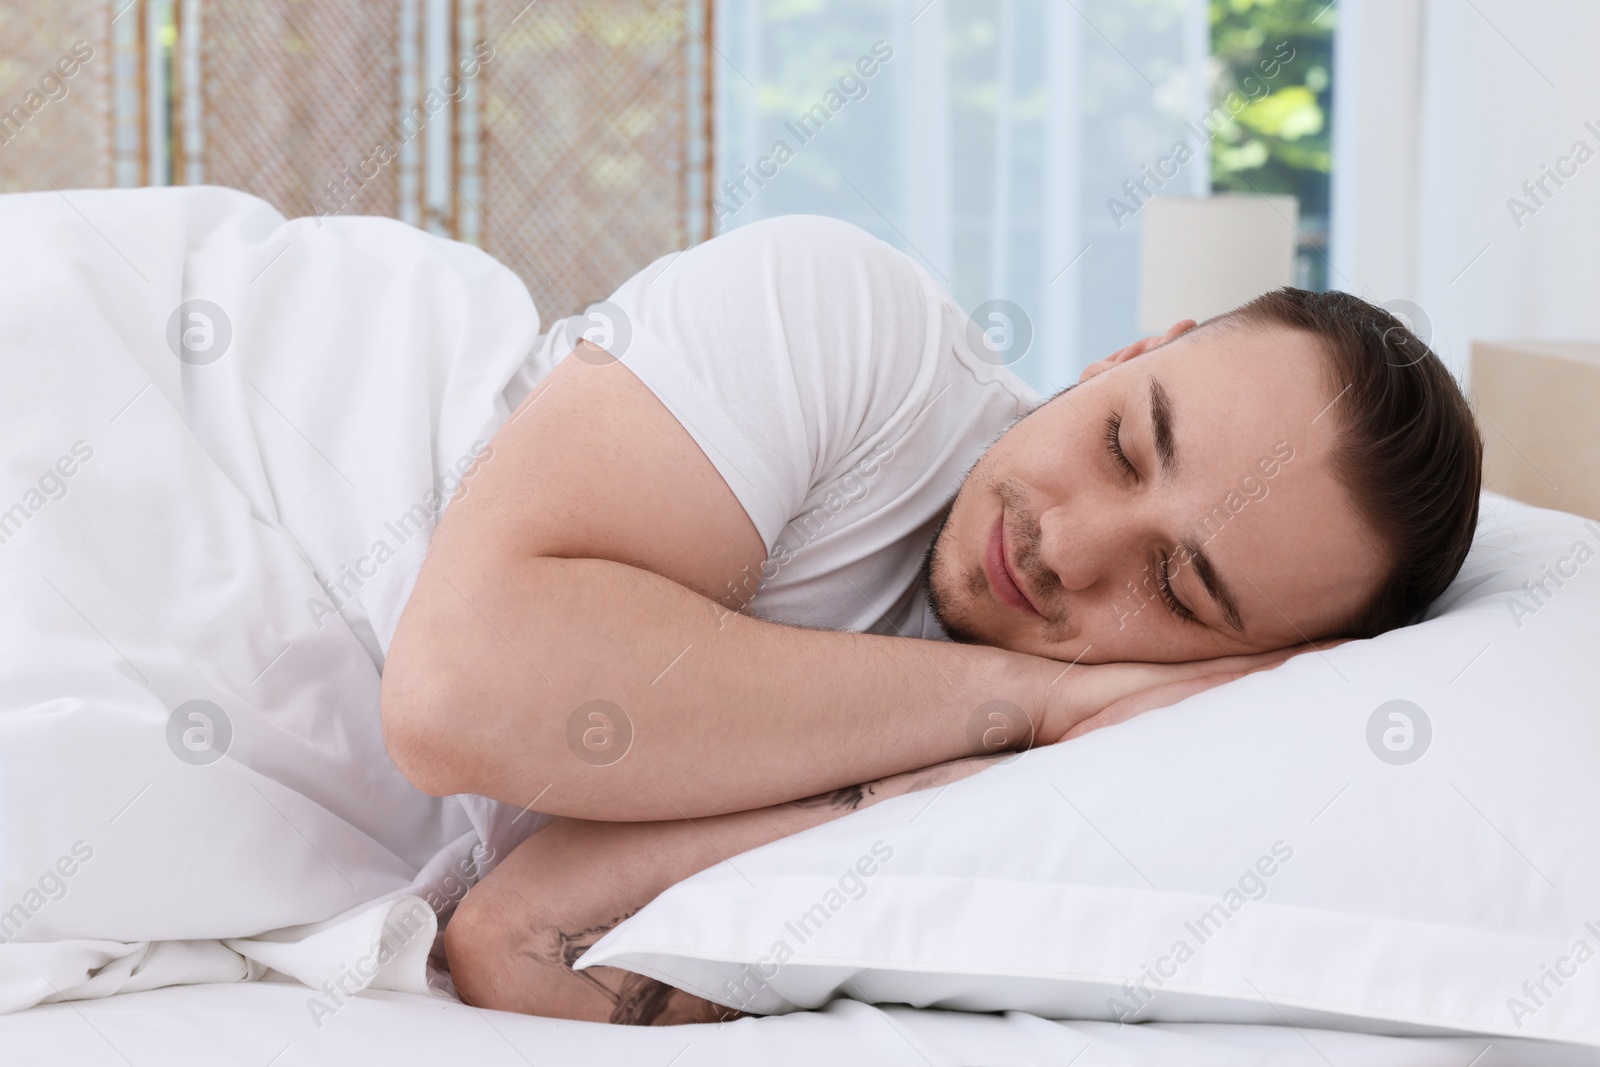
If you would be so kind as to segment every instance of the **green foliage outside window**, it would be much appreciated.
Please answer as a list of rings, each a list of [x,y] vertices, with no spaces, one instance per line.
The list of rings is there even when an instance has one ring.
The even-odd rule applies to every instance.
[[[1333,36],[1337,7],[1331,0],[1210,0],[1213,67],[1213,100],[1221,104],[1232,92],[1250,100],[1212,143],[1212,186],[1215,191],[1298,196],[1303,236],[1299,285],[1321,290],[1327,284],[1326,238],[1329,198]],[[1293,54],[1266,86],[1246,79],[1259,75],[1261,62],[1276,55],[1286,42]]]

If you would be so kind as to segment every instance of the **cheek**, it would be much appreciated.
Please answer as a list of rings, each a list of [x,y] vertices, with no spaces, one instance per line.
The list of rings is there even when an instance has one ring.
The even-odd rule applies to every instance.
[[[1046,487],[1084,474],[1094,469],[1096,454],[1093,449],[1104,446],[1093,430],[1095,415],[1079,400],[1073,408],[1066,397],[1060,397],[1011,426],[989,451],[1004,465],[1003,477],[1017,477],[1031,485]]]
[[[1121,596],[1105,600],[1097,599],[1077,606],[1079,623],[1073,637],[1071,654],[1064,657],[1069,660],[1086,649],[1082,663],[1126,662],[1139,660],[1159,661],[1171,658],[1160,653],[1171,644],[1171,637],[1157,613],[1160,609],[1154,605],[1141,606],[1138,600],[1124,590]],[[1052,651],[1052,655],[1061,657],[1063,653]]]
[[[1167,609],[1154,582],[1143,575],[1128,575],[1105,594],[1079,595],[1070,600],[1076,625],[1073,637],[1076,645],[1068,660],[1086,645],[1090,650],[1082,663],[1130,661],[1179,662],[1253,651],[1210,628],[1177,618]],[[1192,589],[1182,586],[1184,568],[1174,575],[1174,588],[1186,603],[1195,603],[1193,596],[1200,595],[1197,581]],[[1062,653],[1052,650],[1049,654],[1059,658]]]

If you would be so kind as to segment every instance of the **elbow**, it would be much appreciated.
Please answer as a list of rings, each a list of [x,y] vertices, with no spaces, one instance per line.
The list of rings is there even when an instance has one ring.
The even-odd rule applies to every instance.
[[[466,1004],[480,1008],[581,1021],[608,1022],[609,1005],[589,983],[569,968],[578,951],[543,912],[541,905],[514,891],[503,891],[492,876],[469,890],[446,924],[443,937],[447,968],[457,995]]]
[[[425,643],[415,644],[397,634],[382,672],[380,691],[381,733],[389,759],[413,787],[434,797],[473,793],[525,808],[543,796],[542,812],[608,822],[674,818],[674,810],[660,811],[656,796],[639,799],[569,751],[564,718],[556,719],[542,703],[525,693],[515,708],[504,707],[506,695],[482,676]]]
[[[420,672],[407,658],[397,659],[391,652],[382,674],[380,690],[380,713],[382,737],[389,757],[399,771],[414,787],[431,796],[441,797],[473,791],[462,773],[465,769],[460,763],[451,740],[453,733],[446,722],[447,710],[436,693],[445,686],[429,683],[424,668]]]
[[[384,745],[390,760],[412,786],[434,798],[473,793],[525,807],[537,789],[522,797],[522,783],[515,771],[520,756],[523,765],[550,766],[554,761],[541,758],[538,749],[520,743],[531,730],[518,732],[500,713],[496,694],[436,655],[394,654],[397,641],[384,667],[380,688],[380,722]],[[565,780],[546,779],[550,792],[563,793]]]
[[[481,883],[467,893],[445,925],[443,937],[447,966],[456,994],[463,1002],[476,1007],[498,1010],[518,1011],[526,1007],[511,996],[516,986],[506,980],[504,963],[512,948],[512,931],[505,928],[487,908],[481,907],[486,895],[483,886],[490,883]]]

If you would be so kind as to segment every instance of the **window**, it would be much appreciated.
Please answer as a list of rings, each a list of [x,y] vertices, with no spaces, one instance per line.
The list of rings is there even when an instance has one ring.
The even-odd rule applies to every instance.
[[[811,212],[843,218],[874,233],[922,261],[970,314],[1005,302],[1026,318],[1032,341],[1011,368],[1042,393],[1076,380],[1084,365],[1136,339],[1141,221],[1127,184],[1143,182],[1144,195],[1205,196],[1214,189],[1294,193],[1302,198],[1302,280],[1323,285],[1328,199],[1328,117],[1333,13],[1324,0],[729,0],[717,0],[715,21],[716,193],[714,233],[782,212]],[[1262,85],[1251,81],[1246,107],[1210,139],[1188,134],[1197,151],[1174,167],[1171,149],[1285,41],[1295,56]],[[1165,177],[1149,177],[1165,158]]]
[[[1336,6],[1328,0],[1210,0],[1213,99],[1221,104],[1231,93],[1248,100],[1232,124],[1220,131],[1212,149],[1212,186],[1215,191],[1294,195],[1299,199],[1302,242],[1298,257],[1296,286],[1318,290],[1328,289],[1327,242],[1329,227],[1333,45]],[[1264,78],[1265,70],[1275,70],[1275,77]]]

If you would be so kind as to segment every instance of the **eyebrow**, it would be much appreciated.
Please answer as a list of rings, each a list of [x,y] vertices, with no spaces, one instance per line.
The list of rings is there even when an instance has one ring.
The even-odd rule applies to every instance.
[[[1174,421],[1170,398],[1158,379],[1152,376],[1150,380],[1149,402],[1154,444],[1164,477],[1171,477],[1177,467],[1177,459],[1174,429]]]
[[[1197,538],[1190,536],[1179,541],[1179,547],[1193,561],[1197,577],[1227,623],[1238,632],[1243,633],[1244,627],[1236,599],[1227,585],[1222,579]],[[1176,471],[1178,463],[1174,429],[1175,420],[1170,397],[1158,379],[1151,375],[1149,394],[1150,415],[1155,449],[1164,477],[1170,478]]]
[[[1216,605],[1225,621],[1236,630],[1243,634],[1244,628],[1236,599],[1217,573],[1211,560],[1205,553],[1197,538],[1190,536],[1180,541],[1179,545],[1192,561],[1201,583]]]

